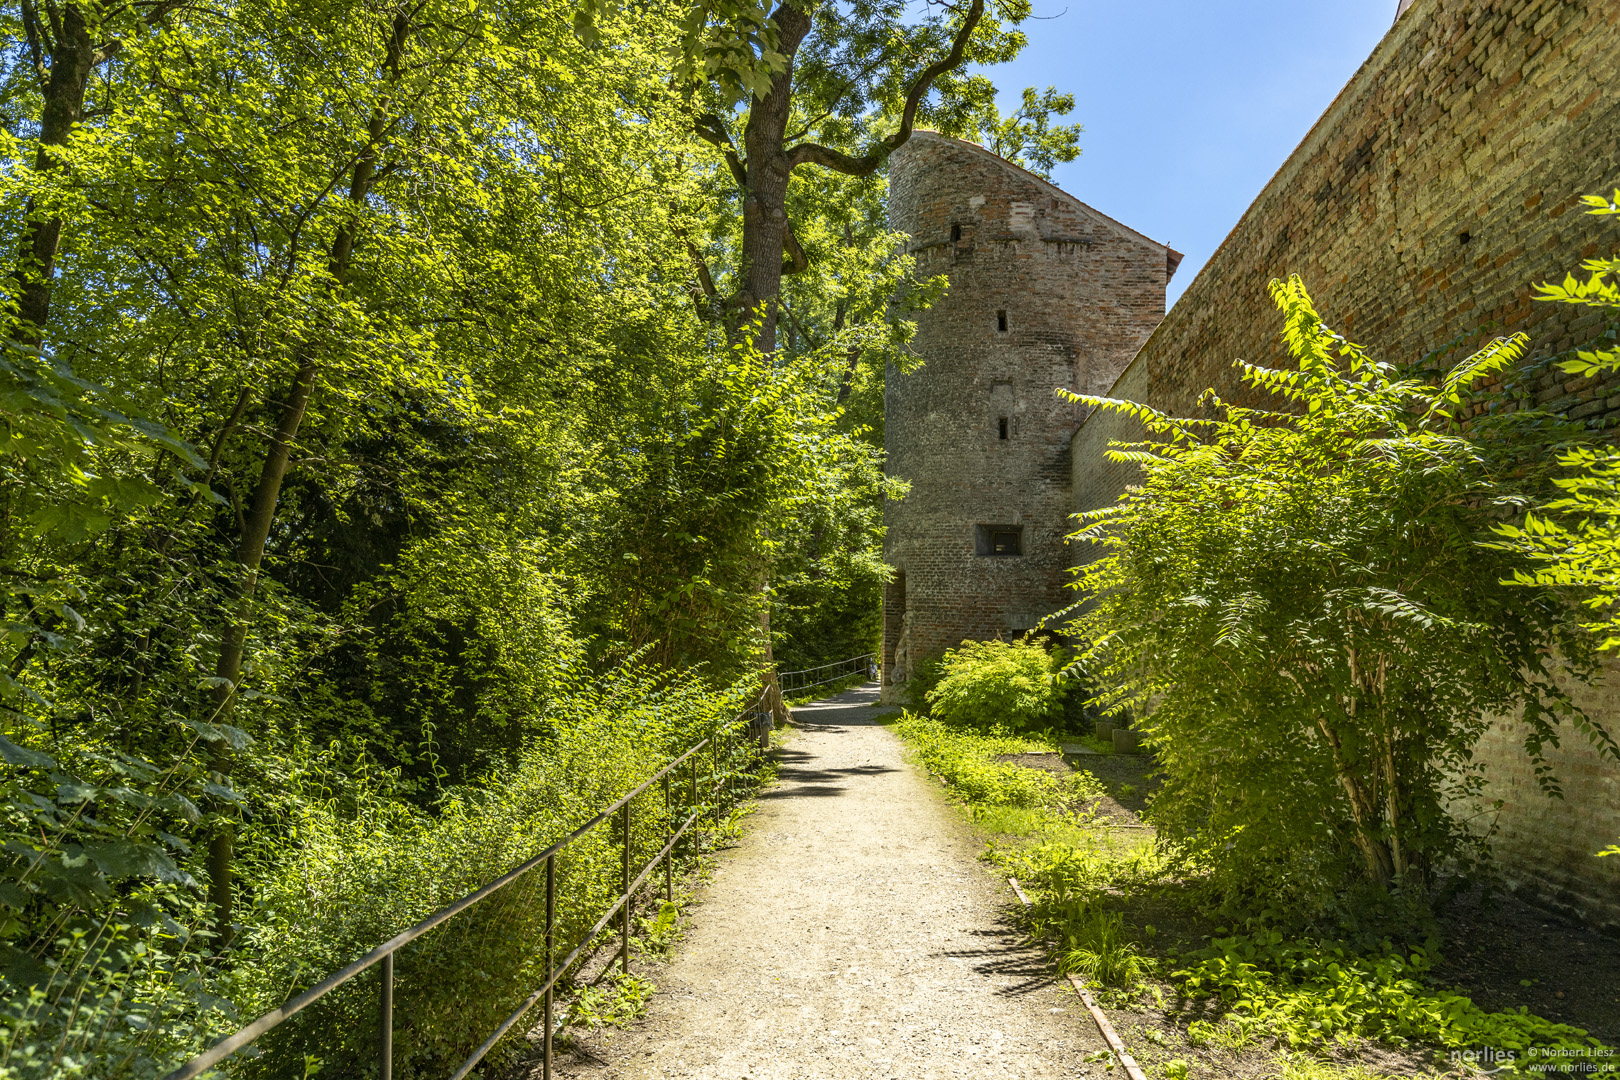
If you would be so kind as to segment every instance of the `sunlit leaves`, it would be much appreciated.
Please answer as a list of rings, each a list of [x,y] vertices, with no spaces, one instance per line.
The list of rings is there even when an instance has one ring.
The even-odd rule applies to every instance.
[[[1083,601],[1072,628],[1086,644],[1079,664],[1096,683],[1098,705],[1134,716],[1157,748],[1168,779],[1154,806],[1162,836],[1212,870],[1229,903],[1291,917],[1321,916],[1328,896],[1360,888],[1387,902],[1392,890],[1421,905],[1442,861],[1466,856],[1472,840],[1448,810],[1479,790],[1470,750],[1490,718],[1519,712],[1540,780],[1557,790],[1541,754],[1566,719],[1608,754],[1617,750],[1606,732],[1578,714],[1554,679],[1554,650],[1584,673],[1591,651],[1557,596],[1506,587],[1517,560],[1486,546],[1496,501],[1526,486],[1517,434],[1540,423],[1533,414],[1460,424],[1480,385],[1518,362],[1523,339],[1497,340],[1453,367],[1437,385],[1379,361],[1326,325],[1299,278],[1271,283],[1293,367],[1236,364],[1247,387],[1277,401],[1276,409],[1237,407],[1206,394],[1213,419],[1181,420],[1130,401],[1075,396],[1075,401],[1127,415],[1147,429],[1147,441],[1112,444],[1110,457],[1139,464],[1143,481],[1110,507],[1083,515],[1078,538],[1101,546],[1101,555],[1078,572]]]
[[[1523,586],[1577,589],[1582,601],[1598,615],[1587,624],[1589,630],[1601,636],[1602,650],[1620,649],[1620,613],[1615,606],[1620,599],[1620,455],[1606,446],[1575,446],[1560,456],[1560,464],[1571,472],[1553,481],[1565,494],[1528,513],[1522,523],[1497,526],[1503,548],[1527,554],[1532,565],[1516,569],[1511,580]],[[1568,273],[1561,284],[1537,284],[1537,299],[1597,309],[1613,318],[1620,316],[1620,259],[1598,258],[1582,263],[1583,279]],[[1620,370],[1620,348],[1582,349],[1560,365],[1572,375],[1597,378]],[[1583,196],[1589,215],[1608,216],[1620,214],[1619,189],[1612,198]]]

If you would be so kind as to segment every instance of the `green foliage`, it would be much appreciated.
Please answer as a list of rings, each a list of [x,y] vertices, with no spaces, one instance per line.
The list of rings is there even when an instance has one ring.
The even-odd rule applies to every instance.
[[[550,827],[672,750],[665,724],[696,723],[763,654],[761,574],[780,563],[786,631],[813,649],[870,637],[884,481],[874,439],[839,403],[852,339],[770,356],[719,336],[691,303],[692,264],[680,238],[707,228],[706,174],[683,103],[669,93],[673,42],[769,44],[747,8],[594,10],[582,44],[567,1],[483,8],[234,1],[105,13],[79,124],[43,157],[36,139],[48,89],[15,6],[0,13],[0,184],[4,298],[0,303],[0,687],[6,709],[0,731],[0,959],[5,985],[0,1073],[29,1077],[158,1075],[277,996],[306,985],[436,903],[494,876]],[[13,346],[27,231],[52,220],[62,228],[42,349]],[[532,939],[490,935],[463,947],[478,1000],[505,1002],[532,973]],[[419,1063],[464,1045],[478,1016],[456,1021],[402,955],[402,994],[420,994],[423,1027],[403,1034]],[[880,195],[869,201],[874,249],[838,268],[847,295],[888,297],[909,275],[882,223]],[[854,390],[869,419],[887,361],[907,334],[879,305],[862,309],[870,345]],[[546,759],[618,702],[631,669],[666,717],[633,707],[593,752]],[[235,926],[202,904],[210,849],[235,835]],[[288,418],[288,471],[265,523],[263,561],[249,568],[256,503]],[[358,1046],[374,1014],[363,986],[327,1005]],[[606,865],[599,850],[571,870],[588,905]],[[265,1061],[301,1073],[298,1026]],[[226,641],[243,635],[241,677],[216,674]],[[308,1036],[307,1052],[332,1070],[352,1051]]]
[[[1024,914],[1033,936],[1047,942],[1058,972],[1083,975],[1089,984],[1124,992],[1135,990],[1154,966],[1131,937],[1119,906],[1124,898],[1160,879],[1166,866],[1151,844],[1114,847],[1107,837],[1092,833],[1076,842],[1050,838],[1020,849],[995,852],[995,860],[1027,889],[1033,901]]]
[[[393,934],[497,876],[583,824],[686,748],[722,729],[755,689],[746,683],[718,695],[694,677],[667,679],[654,670],[632,665],[607,682],[583,685],[555,701],[549,736],[530,745],[504,770],[486,782],[450,791],[431,816],[361,791],[327,802],[308,801],[288,831],[298,845],[288,856],[266,846],[249,933],[256,962],[237,974],[244,1015],[266,1011],[326,971],[335,970]],[[396,966],[396,1076],[439,1076],[455,1068],[544,978],[544,954],[532,945],[545,937],[544,869],[530,873],[446,926],[401,951]],[[375,982],[363,980],[335,992],[265,1038],[249,1070],[254,1076],[282,1076],[310,1054],[337,1072],[362,1067],[374,1052]],[[619,884],[621,851],[612,821],[564,849],[557,862],[558,959],[568,954],[611,903]],[[632,803],[632,865],[641,866],[664,845],[671,828],[660,787]],[[732,736],[713,776],[705,753],[698,776],[701,799],[718,777],[746,782],[747,750]],[[591,999],[596,1018],[628,1016],[623,993]],[[687,798],[679,798],[673,812],[685,817]]]
[[[1075,973],[1104,986],[1127,989],[1136,985],[1144,971],[1143,961],[1136,946],[1125,935],[1122,914],[1098,909],[1087,905],[1073,905],[1054,920],[1058,934],[1057,965],[1059,973]]]
[[[1273,1038],[1291,1047],[1308,1047],[1368,1038],[1398,1045],[1414,1042],[1447,1048],[1490,1047],[1518,1053],[1519,1066],[1530,1064],[1529,1050],[1582,1050],[1603,1045],[1582,1030],[1543,1019],[1524,1011],[1486,1012],[1461,993],[1430,986],[1431,952],[1417,947],[1403,952],[1388,945],[1371,953],[1353,951],[1333,942],[1287,939],[1275,931],[1260,935],[1216,938],[1208,948],[1188,957],[1189,965],[1171,976],[1190,997],[1217,997],[1229,1010],[1222,1025],[1236,1031]]]
[[[976,74],[961,80],[956,99],[942,104],[942,134],[974,141],[1014,164],[1049,180],[1054,163],[1074,161],[1080,154],[1079,137],[1084,128],[1078,124],[1053,123],[1053,117],[1067,116],[1076,104],[1072,94],[1059,94],[1053,85],[1040,92],[1032,87],[1023,89],[1019,107],[1004,117],[995,104],[995,88],[985,76]]]
[[[1042,642],[1027,637],[1015,642],[971,641],[946,651],[941,661],[941,679],[925,694],[931,716],[954,726],[988,728],[1000,725],[1015,730],[1047,727],[1061,713],[1063,696],[1062,657],[1050,651]]]
[[[999,863],[1035,894],[1034,916],[1040,918],[1050,904],[1055,911],[1073,905],[1084,907],[1100,902],[1106,895],[1125,896],[1163,879],[1168,867],[1164,854],[1149,843],[1117,847],[1109,845],[1105,839],[1092,834],[1085,843],[1046,842],[997,855]]]
[[[939,777],[945,785],[971,803],[992,806],[1036,807],[1056,804],[1064,788],[1051,773],[993,760],[1000,755],[1049,750],[1047,743],[1010,735],[1004,729],[982,734],[966,732],[940,722],[906,712],[893,730],[916,754],[919,761],[928,772]]]
[[[1320,1060],[1304,1054],[1285,1053],[1282,1058],[1282,1066],[1274,1080],[1393,1080],[1389,1075],[1361,1065],[1346,1066]]]
[[[648,1001],[657,988],[648,980],[632,973],[628,975],[616,973],[602,984],[582,987],[569,1010],[569,1025],[593,1029],[609,1026],[621,1028],[645,1012]]]
[[[1265,1041],[1291,1049],[1321,1050],[1365,1039],[1446,1049],[1489,1047],[1516,1052],[1520,1069],[1536,1060],[1528,1052],[1576,1051],[1602,1046],[1583,1031],[1524,1011],[1487,1012],[1460,993],[1435,984],[1433,946],[1399,949],[1386,939],[1368,947],[1304,937],[1291,938],[1276,930],[1213,938],[1208,945],[1168,962],[1143,956],[1128,935],[1124,913],[1138,895],[1160,903],[1174,896],[1161,891],[1176,863],[1153,844],[1121,849],[1106,846],[1095,836],[1082,843],[1048,842],[995,853],[996,862],[1019,880],[1033,901],[1026,917],[1033,932],[1051,943],[1060,969],[1082,971],[1103,985],[1130,987],[1150,978],[1167,979],[1182,998],[1218,1002],[1220,1014],[1188,1024],[1188,1042],[1237,1054]],[[1283,1075],[1303,1077],[1353,1075],[1317,1068],[1309,1057],[1284,1052]]]
[[[1600,616],[1585,627],[1602,638],[1600,649],[1613,651],[1620,643],[1620,511],[1620,455],[1610,447],[1580,445],[1563,452],[1558,462],[1575,473],[1553,481],[1565,494],[1527,514],[1521,527],[1507,523],[1496,528],[1505,549],[1526,554],[1533,565],[1513,570],[1513,582],[1532,588],[1560,588],[1577,590],[1583,602]],[[1592,308],[1609,316],[1608,336],[1613,338],[1615,321],[1620,318],[1620,259],[1598,258],[1583,262],[1584,280],[1568,274],[1562,283],[1537,285],[1537,299]],[[1560,365],[1567,373],[1580,377],[1600,377],[1620,370],[1620,347],[1583,349]],[[1620,189],[1611,200],[1598,196],[1583,197],[1589,214],[1604,216],[1620,215]]]
[[[1157,755],[1166,781],[1153,807],[1161,839],[1204,868],[1226,902],[1288,918],[1315,918],[1390,901],[1421,909],[1439,871],[1468,855],[1474,838],[1446,811],[1449,802],[1478,790],[1471,750],[1491,715],[1519,715],[1542,782],[1555,789],[1540,752],[1567,720],[1610,755],[1614,741],[1573,707],[1554,679],[1557,651],[1580,673],[1589,671],[1591,650],[1559,594],[1501,585],[1520,563],[1508,553],[1482,545],[1493,523],[1493,501],[1534,480],[1522,447],[1566,430],[1530,411],[1475,417],[1465,432],[1460,422],[1474,384],[1516,363],[1523,341],[1494,341],[1432,386],[1379,361],[1327,328],[1298,278],[1271,284],[1295,368],[1279,370],[1239,362],[1245,384],[1276,399],[1281,411],[1237,407],[1207,396],[1216,418],[1180,421],[1132,403],[1077,396],[1076,400],[1140,417],[1151,441],[1115,445],[1111,458],[1140,463],[1144,479],[1113,506],[1091,513],[1078,536],[1103,548],[1077,581],[1086,602],[1069,629],[1082,644],[1079,661],[1105,710],[1130,710]]]

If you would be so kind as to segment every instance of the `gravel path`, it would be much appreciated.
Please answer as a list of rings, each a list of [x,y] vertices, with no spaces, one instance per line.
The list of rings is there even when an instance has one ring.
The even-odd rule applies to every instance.
[[[663,1077],[786,1080],[1102,1077],[1102,1067],[1081,1060],[1104,1045],[1072,991],[1060,987],[1007,919],[1011,891],[976,858],[981,846],[928,778],[903,760],[900,741],[872,720],[877,689],[872,685],[793,712],[802,729],[785,745],[778,784],[765,792],[740,844],[725,855],[689,918],[688,933],[668,964],[643,969],[660,986],[645,1017],[626,1031],[600,1032],[578,1040],[580,1053],[564,1058],[557,1075],[601,1080]]]

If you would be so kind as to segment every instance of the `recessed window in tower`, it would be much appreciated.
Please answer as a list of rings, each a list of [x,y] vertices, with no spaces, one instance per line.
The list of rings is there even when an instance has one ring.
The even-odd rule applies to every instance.
[[[975,526],[975,549],[977,555],[991,557],[1022,556],[1022,540],[1023,526],[1016,524],[980,524]]]
[[[1005,310],[997,310],[997,326],[998,332],[1007,332],[1008,328],[1007,313]]]
[[[950,238],[953,243],[961,240],[962,234],[962,228],[960,224],[952,224],[950,232]]]
[[[1003,441],[1009,440],[1009,419],[1006,417],[998,417],[998,438]]]

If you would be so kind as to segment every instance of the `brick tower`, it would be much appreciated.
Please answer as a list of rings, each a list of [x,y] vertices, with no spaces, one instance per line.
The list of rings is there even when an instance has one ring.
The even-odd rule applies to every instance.
[[[977,145],[918,131],[890,159],[890,217],[894,227],[908,234],[920,275],[948,274],[951,288],[940,302],[920,315],[914,346],[924,365],[910,376],[889,370],[885,399],[887,471],[911,483],[909,495],[886,506],[885,560],[897,571],[884,601],[883,698],[902,702],[913,665],[967,639],[1013,637],[1069,602],[1066,545],[1070,507],[1070,444],[1084,410],[1055,396],[1059,387],[1104,394],[1165,314],[1165,288],[1181,256]]]

